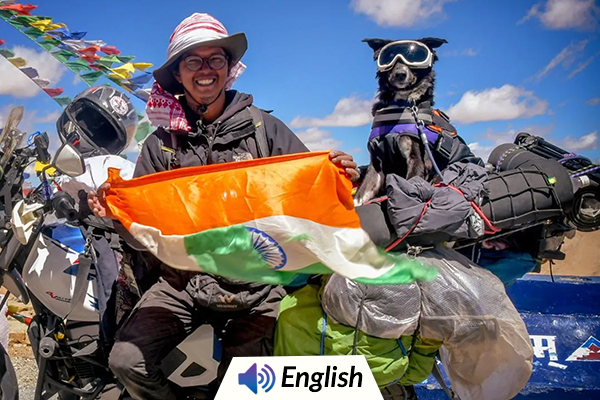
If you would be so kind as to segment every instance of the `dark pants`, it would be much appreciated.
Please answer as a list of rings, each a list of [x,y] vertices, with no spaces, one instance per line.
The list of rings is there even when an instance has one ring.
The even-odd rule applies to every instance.
[[[155,399],[165,400],[176,399],[173,388],[160,369],[161,361],[182,341],[199,326],[204,323],[210,323],[221,340],[223,351],[219,374],[221,379],[232,358],[240,356],[265,356],[272,355],[274,330],[280,300],[286,293],[281,287],[274,287],[264,300],[251,309],[233,312],[218,312],[197,305],[192,297],[186,290],[178,291],[162,278],[145,293],[131,314],[117,333],[116,341],[110,354],[109,363],[110,368],[125,386],[131,398],[148,400]],[[211,351],[214,349],[201,349],[200,351]]]

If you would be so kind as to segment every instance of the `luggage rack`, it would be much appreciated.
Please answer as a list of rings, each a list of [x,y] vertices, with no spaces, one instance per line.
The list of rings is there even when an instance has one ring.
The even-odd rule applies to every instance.
[[[532,135],[525,132],[521,132],[515,137],[514,144],[525,147],[533,153],[542,157],[555,160],[559,162],[572,173],[574,173],[597,166],[589,158],[565,150],[547,141],[541,137]],[[600,184],[600,169],[586,174],[589,178]]]

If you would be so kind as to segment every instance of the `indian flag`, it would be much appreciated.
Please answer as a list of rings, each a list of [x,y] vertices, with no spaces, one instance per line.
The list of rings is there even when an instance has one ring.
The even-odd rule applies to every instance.
[[[290,284],[307,274],[338,274],[364,283],[379,284],[402,284],[436,277],[436,270],[408,257],[386,253],[377,247],[361,227],[352,199],[352,185],[342,170],[330,161],[327,152],[312,152],[173,170],[129,180],[121,179],[117,170],[110,170],[106,200],[109,210],[141,244],[167,265],[180,270],[200,271],[229,278],[272,284]]]

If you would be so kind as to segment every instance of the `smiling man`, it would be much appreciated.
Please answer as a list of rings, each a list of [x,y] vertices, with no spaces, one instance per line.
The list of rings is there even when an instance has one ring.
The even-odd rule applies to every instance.
[[[210,15],[196,13],[181,22],[171,36],[165,64],[154,71],[155,82],[146,109],[149,120],[159,128],[146,139],[134,172],[135,177],[178,168],[235,161],[309,151],[284,123],[268,113],[253,106],[251,95],[229,89],[245,67],[240,61],[247,48],[246,36],[242,33],[229,35],[223,25]],[[221,377],[233,356],[272,356],[274,327],[280,301],[285,292],[282,287],[230,280],[209,275],[175,270],[162,264],[160,279],[142,297],[133,312],[119,329],[108,363],[134,399],[158,399],[165,400],[178,398],[160,369],[160,361],[202,322],[209,321],[219,334],[224,349],[219,370]],[[354,179],[359,175],[351,156],[339,151],[333,151],[330,156],[332,162],[344,168],[349,178]],[[104,198],[105,184],[98,193],[90,192],[87,201],[97,217],[106,217]]]

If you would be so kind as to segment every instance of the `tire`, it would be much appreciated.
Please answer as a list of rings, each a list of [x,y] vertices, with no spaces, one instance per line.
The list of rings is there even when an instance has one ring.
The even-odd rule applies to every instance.
[[[384,400],[417,400],[416,393],[413,386],[404,386],[397,384],[391,385],[381,390],[382,395]]]
[[[18,386],[16,374],[10,358],[2,345],[0,345],[0,400],[18,400]]]

